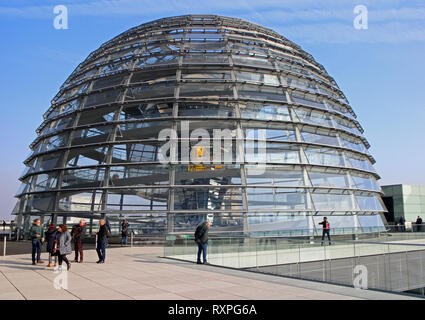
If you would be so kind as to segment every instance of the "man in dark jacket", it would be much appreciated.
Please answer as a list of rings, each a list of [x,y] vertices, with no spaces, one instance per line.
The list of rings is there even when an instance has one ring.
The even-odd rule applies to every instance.
[[[44,241],[44,230],[42,226],[39,224],[41,224],[40,219],[35,219],[30,229],[29,230],[29,235],[30,239],[32,242],[32,264],[35,265],[37,261],[37,263],[45,263],[41,260],[41,256],[42,244]]]
[[[416,222],[417,232],[421,232],[422,230],[422,218],[419,216],[418,215]]]
[[[328,221],[327,222],[327,217],[324,217],[322,222],[321,222],[318,224],[323,226],[322,241],[322,246],[324,243],[325,236],[326,234],[329,241],[329,245],[331,245],[330,230],[330,225]]]
[[[202,264],[201,259],[201,252],[203,255],[203,264],[208,264],[207,259],[208,234],[209,229],[211,225],[211,221],[206,221],[198,226],[196,229],[195,234],[195,242],[197,242],[198,248],[197,260],[197,264]]]
[[[72,230],[72,237],[74,241],[75,257],[74,261],[72,262],[77,262],[83,263],[83,247],[82,240],[84,239],[86,232],[86,224],[84,219],[81,219],[78,225],[75,225]],[[80,254],[80,260],[78,261],[78,257]]]
[[[123,244],[127,245],[128,236],[129,228],[129,224],[127,220],[125,219],[124,219],[121,225],[121,231],[122,237],[121,242],[121,246],[123,246]]]
[[[97,245],[96,249],[99,259],[96,263],[104,263],[105,261],[106,253],[107,239],[110,235],[109,229],[107,227],[104,218],[99,221],[100,226],[99,230],[97,233]]]

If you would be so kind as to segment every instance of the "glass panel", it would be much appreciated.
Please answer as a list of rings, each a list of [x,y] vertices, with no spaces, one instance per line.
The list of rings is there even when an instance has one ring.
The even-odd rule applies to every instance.
[[[174,188],[174,210],[198,210],[200,209],[205,210],[241,210],[242,206],[241,189],[237,188],[222,187],[206,188],[198,187],[200,188]]]
[[[245,98],[263,100],[270,100],[286,102],[286,95],[284,91],[280,88],[273,87],[259,86],[247,84],[237,84],[238,92],[240,98]]]
[[[169,193],[168,188],[144,188],[142,189],[127,189],[123,190],[119,189],[110,190],[108,196],[107,210],[132,211],[138,211],[167,210],[168,195]]]
[[[326,148],[306,147],[304,151],[307,157],[308,162],[311,164],[315,164],[331,166],[344,166],[344,161],[341,153],[337,150],[330,148]]]
[[[90,106],[103,104],[116,102],[117,101],[119,96],[120,96],[121,90],[108,90],[110,91],[106,91],[89,95],[84,106],[84,108],[90,107]]]
[[[332,121],[329,115],[328,115],[323,112],[312,110],[296,108],[294,108],[294,110],[298,118],[301,122],[305,122],[310,123],[321,125],[327,127],[333,127]]]
[[[235,111],[233,105],[229,104],[219,103],[184,103],[180,102],[178,106],[178,112],[179,116],[186,117],[192,116],[199,117],[211,117],[230,118],[235,117]]]
[[[163,143],[153,142],[146,142],[148,143],[126,144],[115,145],[113,150],[112,163],[142,162],[152,162],[159,161],[160,159],[158,154],[158,150]]]
[[[318,169],[312,169],[308,172],[310,179],[313,186],[325,186],[329,187],[348,188],[350,187],[348,177],[346,173],[340,172],[330,172]]]
[[[362,175],[352,174],[351,176],[353,180],[355,185],[357,188],[371,190],[376,191],[380,191],[380,187],[378,186],[377,182],[373,177],[366,175]]]
[[[362,228],[376,228],[378,227],[380,229],[384,228],[384,226],[382,220],[378,214],[374,214],[376,215],[358,215],[358,219],[360,224]],[[365,231],[367,230],[362,230]]]
[[[316,210],[355,210],[359,209],[357,205],[354,201],[352,195],[348,194],[338,194],[338,192],[344,192],[339,190],[321,190],[317,189],[312,192],[312,199]]]
[[[116,86],[120,84],[124,83],[124,81],[125,75],[119,74],[118,75],[114,75],[107,77],[98,79],[94,81],[93,85],[92,90],[104,89],[105,88]]]
[[[70,193],[64,192],[60,193],[59,198],[59,211],[81,211],[85,212],[98,211],[102,210],[102,206],[103,200],[102,192],[85,192],[75,193],[76,191]]]
[[[108,152],[108,146],[102,146],[100,147],[96,147],[74,148],[70,149],[67,160],[65,166],[68,167],[86,166],[102,164],[106,163],[106,160]]]
[[[112,126],[97,126],[99,127],[94,127],[75,130],[72,137],[71,145],[74,146],[78,145],[95,143],[106,142],[109,138],[112,132]]]
[[[266,166],[246,165],[247,185],[265,185],[288,186],[304,186],[304,181],[302,169],[289,166],[272,166],[268,165]]]
[[[318,99],[314,96],[308,95],[302,95],[297,93],[293,93],[292,96],[292,100],[293,102],[305,105],[323,109],[327,109],[322,100]]]
[[[175,185],[216,185],[214,186],[223,185],[237,185],[241,184],[241,173],[239,165],[194,165],[189,164],[187,165],[175,165]]]
[[[372,172],[376,172],[372,165],[368,158],[355,154],[346,152],[348,163],[354,168],[355,168]]]
[[[367,150],[364,144],[360,139],[356,138],[346,135],[341,135],[341,139],[344,147],[356,150],[364,153],[368,151]]]
[[[63,177],[62,188],[79,188],[98,187],[102,186],[104,178],[105,172],[105,168],[82,168],[84,169],[66,170],[64,172]]]
[[[123,186],[132,186],[155,185],[169,185],[169,167],[164,165],[141,165],[135,166],[129,165],[127,166],[115,166],[110,168],[110,176],[109,185],[122,187]]]
[[[280,82],[277,76],[277,75],[254,72],[235,71],[235,73],[237,81],[244,81],[262,83],[267,85],[278,86],[280,85]]]
[[[224,64],[228,64],[229,62],[228,56],[224,54],[201,54],[192,53],[188,54],[183,55],[183,64],[217,64],[215,63]]]
[[[174,97],[174,93],[175,85],[174,83],[160,83],[147,86],[141,86],[129,88],[126,94],[125,102],[126,101],[138,100],[142,99],[157,98]]]
[[[80,126],[90,124],[101,123],[110,122],[114,120],[115,115],[117,107],[115,106],[111,106],[113,107],[107,107],[97,108],[93,110],[89,110],[83,111],[80,117],[78,122],[78,126]]]
[[[383,211],[383,208],[380,202],[377,197],[378,196],[373,195],[369,196],[359,195],[355,195],[356,199],[359,205],[361,210],[370,210],[370,211],[374,210],[379,211]]]
[[[62,164],[63,156],[64,152],[57,152],[48,154],[42,156],[37,159],[36,167],[36,171],[45,171],[50,170],[55,168],[59,168]]]
[[[56,172],[51,172],[53,173],[45,174],[40,174],[34,177],[35,180],[34,191],[45,191],[55,189],[57,185],[57,181],[58,173]]]
[[[266,161],[273,163],[299,163],[300,161],[299,151],[299,147],[295,145],[279,143],[280,144],[274,143],[266,143]],[[245,148],[249,148],[252,150],[257,150],[258,146],[258,142],[245,142]],[[252,160],[248,158],[248,155],[245,155],[245,158],[248,162]]]
[[[304,141],[319,144],[331,145],[335,146],[339,146],[339,142],[337,138],[335,133],[331,132],[326,132],[324,131],[305,128],[304,127],[302,132],[301,130],[301,135]]]
[[[281,188],[283,189],[275,188],[247,188],[247,192],[248,206],[249,209],[308,209],[307,199],[307,195],[305,190],[301,189]]]
[[[274,105],[253,103],[249,103],[245,104],[241,103],[240,106],[241,117],[247,119],[274,120],[291,121],[290,114],[287,106],[281,105]]]
[[[361,133],[354,123],[344,119],[334,116],[335,123],[336,127],[342,129],[342,130],[346,130],[355,134],[360,135],[361,135]]]
[[[146,83],[146,82],[150,84],[157,82],[164,81],[169,81],[176,80],[176,72],[175,68],[170,70],[156,70],[155,72],[149,71],[145,71],[145,70],[138,72],[134,73],[130,81],[130,83]]]
[[[233,61],[234,64],[237,65],[250,66],[274,69],[274,67],[272,63],[265,57],[256,57],[245,55],[232,55]]]
[[[209,96],[213,96],[217,97],[228,96],[233,96],[233,92],[231,84],[206,83],[190,83],[183,83],[180,88],[180,97],[186,97]]]
[[[215,70],[195,69],[186,69],[182,70],[182,79],[204,79],[223,80],[231,80],[231,74],[229,70]]]
[[[56,149],[67,145],[68,136],[67,132],[63,134],[57,135],[47,138],[40,144],[38,146],[34,151],[36,153],[44,152]]]
[[[76,115],[72,115],[70,116],[66,116],[50,123],[49,125],[45,127],[42,133],[42,135],[45,135],[52,132],[68,128],[72,126],[74,122],[75,116]]]
[[[171,128],[171,122],[159,121],[153,122],[133,122],[121,124],[119,125],[117,134],[116,135],[116,141],[134,140],[153,139],[158,139],[161,130]]]
[[[140,103],[124,106],[122,111],[120,115],[120,120],[143,119],[150,118],[171,117],[173,110],[173,103]]]

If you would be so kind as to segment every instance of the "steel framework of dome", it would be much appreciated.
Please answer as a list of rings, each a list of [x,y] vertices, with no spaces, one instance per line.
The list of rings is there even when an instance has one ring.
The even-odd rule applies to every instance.
[[[113,222],[125,216],[143,233],[159,233],[191,230],[209,214],[214,214],[214,229],[240,231],[253,235],[270,234],[311,234],[325,214],[337,233],[367,232],[383,228],[381,190],[376,181],[379,177],[372,166],[374,160],[367,150],[369,145],[352,109],[343,93],[323,67],[297,45],[271,30],[243,20],[212,15],[187,15],[156,20],[128,30],[103,45],[78,66],[62,86],[44,116],[44,121],[37,130],[38,136],[31,145],[32,152],[24,162],[27,167],[21,178],[22,184],[17,194],[18,202],[13,213],[24,230],[32,217],[83,217],[91,220],[106,216]],[[222,162],[212,161],[213,144],[200,144],[199,136],[205,133],[222,133],[223,146],[219,144],[219,154],[232,151],[230,160]],[[265,145],[265,156],[253,162],[244,155],[248,146],[258,148]],[[166,128],[171,134],[166,140],[159,137]],[[185,146],[190,152],[190,160],[182,153]],[[163,150],[167,143],[169,148],[165,156]],[[163,160],[167,155],[172,160],[168,163]],[[197,157],[203,158],[200,162],[191,161]]]

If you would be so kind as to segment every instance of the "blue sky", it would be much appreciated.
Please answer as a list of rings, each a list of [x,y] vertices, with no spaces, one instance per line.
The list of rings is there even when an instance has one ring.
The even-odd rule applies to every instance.
[[[92,51],[118,34],[134,26],[156,19],[169,16],[200,13],[226,15],[245,19],[271,28],[299,44],[327,69],[345,93],[365,131],[365,135],[372,146],[370,150],[377,162],[375,166],[381,177],[380,185],[401,183],[414,184],[425,184],[425,172],[423,168],[425,155],[425,135],[424,131],[425,111],[424,95],[425,89],[425,4],[423,0],[412,1],[380,0],[373,1],[317,0],[218,0],[214,1],[196,0],[95,0],[91,1],[73,0],[48,0],[44,1],[14,0],[2,0],[0,4],[1,69],[0,90],[2,115],[1,119],[0,196],[0,217],[8,217],[16,201],[13,197],[19,186],[18,178],[24,168],[22,162],[29,152],[28,145],[36,138],[35,130],[42,121],[42,114],[48,109],[50,101],[70,73]],[[53,7],[59,4],[66,5],[69,12],[69,30],[56,30],[53,26],[54,15]],[[357,30],[353,27],[354,7],[361,4],[368,8],[368,30]]]

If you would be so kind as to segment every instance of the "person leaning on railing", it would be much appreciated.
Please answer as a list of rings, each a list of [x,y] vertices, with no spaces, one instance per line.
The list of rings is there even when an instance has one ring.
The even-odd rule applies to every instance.
[[[201,252],[203,256],[203,264],[208,264],[207,259],[208,236],[208,232],[210,225],[211,227],[211,223],[210,221],[206,221],[198,226],[196,229],[195,234],[195,241],[198,245],[197,264],[202,264],[201,259]]]

